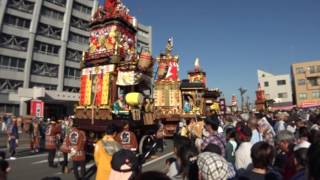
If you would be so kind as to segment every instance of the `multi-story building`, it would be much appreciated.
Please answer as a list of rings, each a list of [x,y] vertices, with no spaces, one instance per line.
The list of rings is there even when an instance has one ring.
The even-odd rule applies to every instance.
[[[292,80],[293,87],[294,101],[298,107],[306,107],[319,106],[320,104],[320,62],[319,60],[317,61],[310,61],[298,63],[295,63],[291,65]]]
[[[91,17],[98,7],[98,0],[0,0],[0,104],[0,112],[12,112],[17,115],[24,115],[28,113],[30,99],[42,99],[45,103],[45,115],[50,116],[56,114],[69,114],[73,112],[74,105],[79,99],[79,94],[80,62],[82,58],[82,52],[88,48],[89,34],[88,30]],[[138,25],[138,42],[137,47],[146,46],[151,52],[152,35],[150,26]]]
[[[260,70],[257,71],[258,77],[258,82],[260,83],[261,89],[263,89],[265,93],[265,96],[266,100],[273,100],[272,106],[275,107],[280,107],[291,106],[292,104],[292,90],[290,76],[289,74],[280,75],[276,75]]]

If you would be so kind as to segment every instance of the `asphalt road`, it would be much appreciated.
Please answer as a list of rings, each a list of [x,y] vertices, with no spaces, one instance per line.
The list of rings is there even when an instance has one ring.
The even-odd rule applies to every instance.
[[[71,172],[68,174],[61,174],[61,167],[55,168],[49,168],[47,160],[47,153],[33,154],[26,150],[22,151],[20,150],[17,155],[17,159],[13,161],[8,160],[10,164],[11,168],[8,178],[10,180],[26,180],[24,179],[40,180],[44,177],[48,177],[57,176],[64,180],[70,180],[74,179],[73,173]],[[165,160],[173,155],[173,147],[172,140],[166,140],[167,145],[163,153],[157,153],[155,157],[148,159],[146,163],[144,163],[142,170],[147,171],[151,170],[164,171],[165,167]],[[86,167],[89,168],[93,165],[93,161],[88,163]],[[94,180],[95,175],[93,175],[91,179]],[[71,167],[72,163],[69,163],[69,167]],[[58,157],[56,157],[56,161],[58,162]],[[61,159],[62,161],[62,156]]]

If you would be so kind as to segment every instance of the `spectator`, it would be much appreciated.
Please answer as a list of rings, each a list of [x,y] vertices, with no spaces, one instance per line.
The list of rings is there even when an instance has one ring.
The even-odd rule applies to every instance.
[[[274,127],[275,132],[277,133],[281,131],[286,130],[286,128],[285,117],[286,119],[285,114],[284,112],[278,112],[276,116],[277,121]]]
[[[124,149],[122,149],[112,155],[111,165],[112,169],[110,173],[109,180],[123,180],[134,179],[139,172],[141,170],[138,170],[138,163],[137,159],[135,155],[132,151]]]
[[[255,118],[251,117],[248,122],[248,127],[250,127],[252,132],[252,136],[250,141],[252,145],[263,140],[262,134],[259,132],[257,126],[258,128],[257,120]]]
[[[16,149],[19,137],[18,131],[17,120],[15,117],[11,120],[13,121],[9,124],[8,125],[7,133],[8,133],[9,148],[10,156],[10,160],[15,160],[16,158],[14,157],[16,153]]]
[[[139,175],[136,179],[137,180],[152,180],[150,179],[155,180],[171,180],[170,178],[163,173],[155,171],[147,171],[149,172],[145,172]]]
[[[113,154],[121,149],[121,145],[115,141],[116,132],[116,128],[117,129],[115,125],[112,124],[106,127],[106,135],[100,140],[96,143],[94,153],[94,159],[97,167],[96,180],[104,180],[108,178],[110,174],[111,168],[111,162],[112,156]]]
[[[320,131],[318,130],[312,129],[309,135],[309,138],[308,138],[311,144],[313,144],[317,142],[320,142]]]
[[[320,180],[320,173],[319,169],[320,165],[320,143],[318,142],[313,144],[309,147],[309,148],[307,156],[307,171],[308,177],[305,179],[314,180]]]
[[[158,121],[157,126],[158,126],[157,129],[156,133],[155,136],[156,134],[157,149],[158,151],[163,152],[164,150],[164,143],[165,131],[164,124],[160,121]]]
[[[9,173],[10,169],[9,163],[5,160],[0,160],[0,180],[7,180],[7,174]]]
[[[183,179],[197,180],[198,178],[197,156],[198,153],[196,147],[192,146],[184,146],[177,151],[177,161],[179,165],[178,177],[179,179],[179,176]],[[175,179],[176,176],[172,178]]]
[[[199,175],[201,178],[199,179],[208,180],[215,180],[215,179],[219,180],[226,179],[230,176],[229,173],[229,169],[227,161],[221,156],[215,153],[207,152],[203,152],[198,155],[197,163],[199,170]]]
[[[279,131],[276,137],[276,146],[279,151],[279,152],[276,156],[274,167],[282,174],[284,180],[288,180],[295,174],[294,161],[293,150],[294,144],[294,136],[290,131],[284,130],[283,131]]]
[[[275,155],[275,151],[273,147],[266,142],[259,142],[252,146],[252,147],[250,155],[252,160],[253,166],[253,168],[249,170],[249,169],[245,171],[239,176],[239,180],[274,180],[281,179],[281,175],[278,174],[268,168],[271,165]]]
[[[4,151],[0,151],[0,160],[5,160],[6,156],[6,153]]]
[[[236,150],[235,155],[235,165],[236,169],[241,171],[247,169],[247,167],[251,164],[252,160],[251,159],[250,152],[252,145],[250,141],[251,139],[252,134],[251,129],[247,126],[243,124],[237,129],[238,137],[239,141],[241,142],[238,149]]]
[[[61,178],[57,176],[53,176],[55,177],[45,177],[40,180],[61,180]]]
[[[263,138],[263,140],[267,142],[271,145],[274,145],[274,139],[275,133],[273,128],[266,118],[267,117],[263,117],[257,121],[258,125],[259,132],[262,134]]]
[[[178,150],[180,153],[180,149],[184,147],[188,147],[192,145],[192,143],[190,139],[186,137],[182,136],[175,135],[173,139],[174,141],[174,152],[177,157],[178,154]],[[170,178],[176,178],[177,174],[178,175],[180,167],[180,164],[177,163],[177,161],[171,163],[168,171],[167,174]]]
[[[203,152],[210,152],[215,153],[221,156],[221,151],[219,147],[220,146],[218,146],[214,144],[209,144],[204,150]],[[230,179],[234,178],[236,176],[236,172],[234,168],[234,165],[232,163],[228,162],[228,171],[229,173],[227,178]]]
[[[205,121],[205,129],[208,131],[209,135],[208,137],[204,138],[201,148],[203,149],[209,144],[215,144],[219,146],[222,152],[223,157],[225,157],[225,152],[226,140],[223,134],[221,132],[220,134],[217,132],[219,127],[220,121],[217,116],[210,116],[212,117],[207,117]]]
[[[312,119],[311,120],[312,123],[311,130],[320,130],[320,125],[319,127],[320,123],[320,114],[318,115],[316,115],[318,116]]]
[[[1,130],[2,132],[6,132],[7,130],[7,119],[8,119],[7,115],[4,115],[2,118],[2,125]]]
[[[238,145],[237,146],[236,137],[236,129],[234,128],[229,128],[226,130],[227,142],[228,140],[226,147],[226,160],[229,162],[233,164],[235,164],[235,152]]]
[[[302,127],[300,128],[299,128],[297,132],[297,136],[298,136],[296,140],[297,142],[294,148],[294,151],[302,147],[309,148],[310,144],[311,145],[309,141],[308,142],[309,132],[307,127]]]
[[[297,173],[290,179],[293,180],[302,180],[306,179],[305,170],[307,163],[307,155],[308,149],[306,148],[301,148],[294,151],[294,160],[295,168]]]
[[[165,171],[167,176],[172,177],[176,176],[178,173],[177,168],[174,166],[171,165],[176,165],[176,158],[171,157],[171,158],[166,159],[165,164]]]

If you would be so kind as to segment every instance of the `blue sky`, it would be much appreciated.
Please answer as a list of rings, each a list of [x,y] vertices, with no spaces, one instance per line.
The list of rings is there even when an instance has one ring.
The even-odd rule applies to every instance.
[[[230,104],[232,94],[239,96],[238,88],[241,86],[247,89],[251,101],[255,99],[255,92],[257,85],[257,68],[276,74],[283,74],[290,73],[290,65],[295,62],[320,59],[320,0],[199,0],[195,1],[187,0],[122,0],[141,23],[153,26],[153,56],[158,55],[165,47],[168,38],[173,36],[175,45],[174,52],[180,56],[180,74],[182,78],[186,78],[186,72],[193,68],[194,58],[199,57],[202,68],[207,72],[208,86],[220,88],[224,94]]]

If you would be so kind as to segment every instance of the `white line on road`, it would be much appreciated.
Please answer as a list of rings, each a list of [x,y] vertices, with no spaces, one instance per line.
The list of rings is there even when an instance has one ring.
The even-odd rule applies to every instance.
[[[161,156],[158,158],[152,160],[145,163],[144,163],[142,167],[145,167],[155,162],[170,156],[174,154],[174,152],[171,152],[166,154],[162,156]]]
[[[46,160],[42,160],[34,162],[31,163],[33,164],[38,164],[47,163],[48,162],[47,158]],[[63,159],[61,157],[60,158],[56,158],[55,157],[54,162],[59,162]]]
[[[45,154],[40,154],[27,156],[23,157],[16,158],[16,160],[24,159],[28,159],[40,157],[47,156],[47,153],[43,153]],[[9,160],[11,159],[6,159]]]

